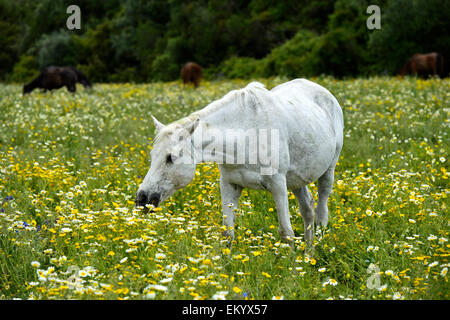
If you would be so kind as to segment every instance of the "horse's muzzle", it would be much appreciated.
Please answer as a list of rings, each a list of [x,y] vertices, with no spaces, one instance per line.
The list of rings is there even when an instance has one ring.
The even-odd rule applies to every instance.
[[[161,194],[159,193],[153,193],[149,196],[143,191],[139,191],[136,196],[135,203],[136,207],[140,207],[138,206],[144,207],[143,212],[143,213],[147,213],[149,209],[145,205],[150,204],[156,207],[158,206],[161,198]]]

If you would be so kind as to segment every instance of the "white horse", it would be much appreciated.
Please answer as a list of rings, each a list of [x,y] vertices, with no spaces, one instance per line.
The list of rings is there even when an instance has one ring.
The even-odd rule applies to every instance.
[[[335,168],[343,145],[343,115],[339,103],[331,93],[320,85],[304,79],[297,79],[278,86],[269,91],[260,83],[254,82],[239,90],[233,90],[222,98],[180,120],[165,126],[153,117],[157,132],[151,153],[151,166],[138,190],[136,197],[136,206],[158,205],[173,194],[177,190],[187,186],[192,180],[195,174],[196,165],[201,162],[214,161],[218,163],[220,171],[220,188],[222,201],[224,233],[230,240],[234,239],[235,212],[243,187],[267,190],[273,195],[277,210],[280,237],[283,241],[292,243],[294,234],[290,221],[288,201],[288,188],[296,196],[304,223],[305,240],[311,245],[314,235],[314,224],[326,227],[328,220],[328,212],[327,201],[332,189]],[[248,147],[243,150],[234,150],[235,140],[224,142],[220,134],[229,139],[229,131],[235,133],[232,138],[240,137],[240,133],[248,133],[245,142],[249,140]],[[318,203],[314,214],[314,200],[306,185],[318,179]],[[271,157],[269,161],[263,156],[270,150]],[[194,151],[195,157],[186,157],[190,150]],[[269,142],[268,132],[273,133]],[[251,148],[256,142],[257,148]]]

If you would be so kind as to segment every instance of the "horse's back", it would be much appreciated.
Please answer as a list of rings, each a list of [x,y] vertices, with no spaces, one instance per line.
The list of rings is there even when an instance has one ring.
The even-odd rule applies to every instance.
[[[281,98],[290,99],[290,98],[305,99],[311,100],[318,103],[318,99],[323,98],[327,98],[331,104],[339,108],[340,108],[339,104],[336,99],[327,89],[320,85],[306,79],[297,79],[281,84],[273,88],[271,92]]]
[[[45,68],[42,72],[43,78],[43,84],[46,89],[57,89],[67,85],[72,86],[76,83],[77,77],[76,73],[69,67],[50,66]]]
[[[283,121],[283,127],[288,136],[289,157],[289,167],[287,173],[287,183],[289,188],[298,188],[317,179],[329,168],[334,165],[342,148],[343,140],[343,117],[341,108],[335,97],[326,89],[318,84],[305,79],[296,79],[280,85],[270,91],[278,105],[280,111],[273,116]]]
[[[188,83],[190,82],[194,83],[195,87],[198,87],[200,80],[202,76],[202,69],[197,63],[193,62],[187,62],[182,68],[180,72],[180,75],[184,83]]]
[[[325,112],[328,116],[334,130],[343,130],[343,117],[342,110],[336,98],[325,88],[318,84],[306,79],[295,79],[273,88],[271,91],[282,103],[282,108],[293,104],[295,110],[302,114],[305,110],[301,109],[310,109],[317,108]]]

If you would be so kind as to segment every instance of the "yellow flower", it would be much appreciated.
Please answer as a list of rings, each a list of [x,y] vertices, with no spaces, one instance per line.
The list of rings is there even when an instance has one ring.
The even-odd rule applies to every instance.
[[[243,290],[238,287],[233,287],[233,291],[237,294],[239,294],[241,292],[243,292],[241,291]]]

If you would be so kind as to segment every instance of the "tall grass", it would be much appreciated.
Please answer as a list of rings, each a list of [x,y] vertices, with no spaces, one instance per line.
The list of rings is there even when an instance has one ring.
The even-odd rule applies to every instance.
[[[336,172],[333,192],[329,200],[330,216],[328,227],[323,234],[317,234],[314,255],[307,255],[304,250],[302,219],[294,196],[289,194],[291,220],[297,237],[294,249],[279,242],[275,205],[269,193],[244,189],[236,226],[236,242],[230,251],[221,235],[221,208],[217,165],[211,164],[199,165],[193,182],[168,200],[156,212],[146,215],[134,210],[134,195],[149,167],[149,158],[154,132],[151,115],[166,123],[179,119],[219,98],[231,90],[245,86],[242,80],[206,82],[197,90],[182,86],[179,82],[146,84],[96,85],[92,92],[80,90],[74,95],[63,90],[22,96],[20,86],[0,84],[0,296],[4,299],[210,299],[215,298],[238,299],[448,299],[448,228],[449,80],[426,80],[387,78],[336,80],[332,78],[314,79],[327,88],[340,100],[345,116],[345,136],[344,147]],[[260,79],[269,89],[287,79]],[[316,198],[316,184],[309,186]]]

